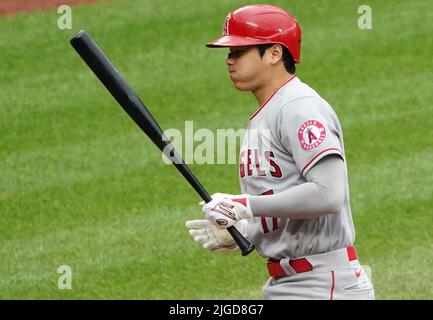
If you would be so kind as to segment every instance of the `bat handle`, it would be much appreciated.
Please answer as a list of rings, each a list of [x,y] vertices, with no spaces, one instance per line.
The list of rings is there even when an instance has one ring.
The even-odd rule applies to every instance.
[[[255,249],[254,245],[249,242],[234,226],[232,226],[227,228],[227,230],[231,235],[236,242],[240,249],[242,253],[242,256],[246,256],[250,254]]]
[[[242,256],[246,256],[250,254],[255,248],[255,246],[248,241],[234,226],[232,226],[227,228],[227,230],[235,241],[239,247],[242,253]],[[200,187],[197,191],[205,202],[207,203],[211,201],[212,199],[205,189]]]

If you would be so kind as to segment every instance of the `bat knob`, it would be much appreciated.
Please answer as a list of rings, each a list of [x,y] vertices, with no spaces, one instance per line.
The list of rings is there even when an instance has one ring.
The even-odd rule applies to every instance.
[[[250,243],[248,247],[244,248],[242,251],[242,256],[246,256],[250,254],[250,253],[254,251],[255,247],[254,245]]]

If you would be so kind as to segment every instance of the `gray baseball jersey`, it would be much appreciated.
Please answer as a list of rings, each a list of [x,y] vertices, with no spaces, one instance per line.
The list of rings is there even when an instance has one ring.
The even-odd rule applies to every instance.
[[[330,105],[311,88],[296,77],[292,77],[269,98],[250,119],[240,152],[240,182],[242,194],[262,195],[278,193],[306,182],[305,175],[319,160],[328,155],[335,154],[344,158],[344,150],[342,130],[336,114]],[[294,219],[263,217],[252,218],[247,228],[248,239],[256,246],[258,253],[267,258],[280,259],[286,257],[301,257],[336,250],[353,244],[355,235],[351,214],[348,184],[346,180],[344,204],[340,212],[312,219]]]

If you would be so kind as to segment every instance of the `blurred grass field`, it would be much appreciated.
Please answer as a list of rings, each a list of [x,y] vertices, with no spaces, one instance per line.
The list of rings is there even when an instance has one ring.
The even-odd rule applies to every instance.
[[[267,278],[265,261],[256,254],[244,258],[236,254],[209,254],[195,244],[184,226],[185,220],[201,217],[197,196],[175,169],[164,164],[157,149],[132,122],[69,45],[69,38],[82,28],[88,30],[147,105],[163,128],[184,129],[185,120],[194,121],[194,129],[243,128],[257,107],[252,94],[236,92],[229,80],[224,63],[226,50],[208,50],[203,44],[220,34],[226,13],[249,2],[243,1],[159,1],[125,0],[73,7],[73,30],[58,30],[56,10],[26,14],[0,20],[0,299],[262,299],[261,288]],[[297,75],[318,91],[337,111],[344,130],[350,183],[352,209],[357,235],[355,244],[362,264],[370,266],[377,299],[433,299],[433,121],[432,92],[433,13],[431,1],[315,1],[268,1],[294,12],[303,29],[302,63],[298,67]],[[239,193],[237,165],[191,165],[192,169],[209,192]],[[362,4],[371,5],[373,15],[373,30],[357,29],[357,7]],[[59,290],[57,268],[64,264],[72,267],[72,290]]]

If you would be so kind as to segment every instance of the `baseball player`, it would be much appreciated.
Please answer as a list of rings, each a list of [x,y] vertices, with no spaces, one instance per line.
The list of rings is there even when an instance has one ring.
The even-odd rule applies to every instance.
[[[206,45],[211,48],[226,47],[230,50],[226,61],[230,78],[237,90],[252,92],[258,103],[258,110],[251,115],[239,156],[239,172],[241,195],[213,194],[211,203],[201,203],[206,220],[187,221],[186,225],[193,238],[206,249],[215,252],[238,250],[236,244],[225,229],[233,225],[256,246],[258,253],[268,260],[267,267],[270,276],[263,288],[264,299],[374,299],[374,289],[366,273],[360,265],[354,246],[355,232],[350,209],[348,181],[342,131],[337,115],[329,104],[315,91],[295,76],[295,64],[300,62],[301,28],[293,16],[280,8],[268,5],[249,5],[229,13],[225,21],[223,35]]]

